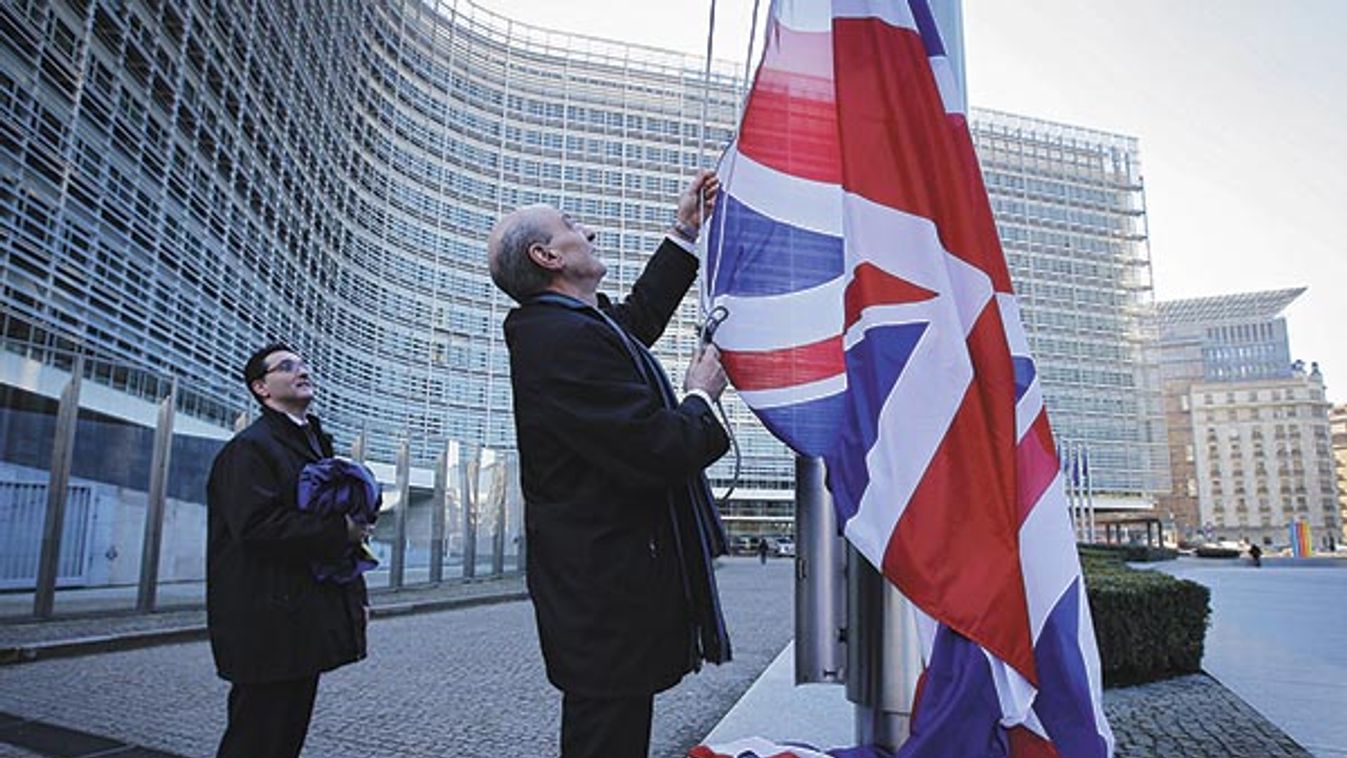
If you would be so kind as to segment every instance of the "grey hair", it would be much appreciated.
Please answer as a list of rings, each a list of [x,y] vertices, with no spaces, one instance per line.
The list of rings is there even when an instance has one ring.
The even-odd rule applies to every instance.
[[[521,302],[533,295],[546,289],[552,279],[552,273],[538,266],[529,255],[529,248],[535,244],[546,244],[551,238],[550,232],[545,229],[537,213],[515,212],[515,217],[503,223],[488,255],[490,272],[493,283],[517,302]]]

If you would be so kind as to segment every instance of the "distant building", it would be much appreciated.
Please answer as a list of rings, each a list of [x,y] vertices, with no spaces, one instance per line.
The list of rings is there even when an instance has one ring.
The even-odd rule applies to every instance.
[[[1343,527],[1337,536],[1339,543],[1347,543],[1347,404],[1334,405],[1330,413],[1330,429],[1332,450],[1335,461],[1336,481],[1338,493],[1339,522]]]
[[[1305,520],[1316,535],[1341,534],[1342,523],[1329,434],[1328,405],[1317,364],[1307,373],[1300,362],[1291,362],[1283,309],[1305,290],[1299,288],[1161,302],[1161,361],[1173,483],[1172,493],[1160,499],[1160,512],[1172,518],[1181,538],[1246,539],[1272,544],[1287,543],[1287,524]]]
[[[1136,138],[1081,127],[975,108],[970,113],[970,128],[1044,394],[1044,399],[1058,443],[1087,450],[1095,505],[1102,510],[1149,510],[1158,494],[1170,490],[1156,346],[1156,328],[1140,154]]]

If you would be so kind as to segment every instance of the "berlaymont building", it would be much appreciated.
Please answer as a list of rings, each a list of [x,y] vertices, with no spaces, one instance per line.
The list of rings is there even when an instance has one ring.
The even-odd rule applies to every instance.
[[[12,0],[0,6],[0,321],[4,414],[0,470],[12,479],[48,460],[23,430],[47,428],[19,413],[51,414],[62,382],[80,355],[84,394],[102,424],[151,424],[143,409],[173,388],[177,431],[222,440],[251,404],[236,372],[252,348],[282,337],[311,359],[320,387],[319,411],[344,451],[360,438],[369,460],[391,462],[404,448],[413,468],[430,468],[449,442],[507,451],[514,445],[508,367],[500,324],[511,303],[491,285],[484,263],[484,238],[500,212],[528,203],[555,203],[599,229],[613,291],[625,291],[666,229],[677,193],[695,168],[710,165],[732,134],[744,88],[741,64],[716,64],[706,80],[700,57],[532,27],[465,0],[302,1],[297,0]],[[1139,150],[1132,138],[1012,115],[974,110],[973,130],[1056,431],[1064,443],[1090,452],[1090,488],[1102,509],[1143,508],[1168,487]],[[728,517],[734,531],[789,531],[794,463],[740,405],[729,404],[743,451],[743,469]],[[696,305],[689,298],[660,348],[672,372],[684,366],[695,344]],[[200,491],[170,481],[170,496],[200,502]],[[199,481],[204,465],[189,454],[173,458]],[[713,478],[725,487],[733,466],[722,461]]]

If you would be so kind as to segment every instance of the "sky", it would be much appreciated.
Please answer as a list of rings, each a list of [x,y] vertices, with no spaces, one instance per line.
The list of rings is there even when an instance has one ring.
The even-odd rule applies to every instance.
[[[1347,403],[1347,236],[1340,231],[1347,223],[1347,43],[1347,1],[1325,0],[963,0],[964,44],[970,105],[1138,137],[1145,186],[1153,276],[1157,300],[1300,286],[1310,289],[1286,310],[1293,358],[1319,362],[1331,401]],[[662,0],[658,3],[613,3],[609,0],[479,0],[479,5],[516,20],[540,26],[706,55],[710,1]],[[714,56],[742,62],[748,46],[753,0],[716,0]]]

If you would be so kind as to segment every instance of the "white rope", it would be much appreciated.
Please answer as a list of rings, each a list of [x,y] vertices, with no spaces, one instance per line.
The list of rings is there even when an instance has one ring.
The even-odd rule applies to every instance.
[[[713,57],[713,49],[717,0],[711,0],[710,4],[701,114],[698,151],[699,164],[704,166],[706,158],[706,139],[709,118],[708,114],[710,94],[710,82]],[[699,319],[704,322],[707,317],[711,288],[705,275],[701,279],[700,295],[698,299]],[[705,222],[704,214],[706,201],[704,185],[699,191],[699,225]]]

